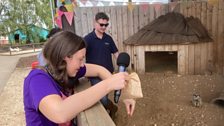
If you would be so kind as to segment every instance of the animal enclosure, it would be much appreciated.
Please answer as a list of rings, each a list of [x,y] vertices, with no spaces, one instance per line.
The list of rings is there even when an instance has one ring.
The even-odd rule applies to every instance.
[[[77,34],[81,36],[85,35],[93,30],[93,23],[95,14],[100,11],[106,12],[110,18],[108,30],[108,34],[112,36],[115,42],[118,47],[120,52],[125,51],[129,53],[131,57],[131,62],[135,67],[134,69],[137,71],[144,72],[145,63],[142,59],[145,54],[142,50],[143,49],[147,51],[163,51],[160,49],[164,48],[164,51],[179,51],[178,56],[180,56],[179,62],[185,62],[181,65],[178,65],[178,72],[182,74],[204,74],[207,66],[211,64],[214,68],[214,72],[224,75],[224,54],[222,51],[224,47],[224,0],[219,0],[217,4],[210,4],[205,1],[189,1],[177,2],[174,9],[173,3],[166,4],[162,4],[159,8],[156,8],[156,4],[148,4],[146,9],[139,5],[134,5],[133,10],[129,10],[127,6],[114,6],[80,8],[75,8],[75,29]],[[142,28],[160,16],[168,13],[173,11],[178,12],[182,14],[186,17],[192,16],[196,18],[200,19],[201,23],[205,26],[209,34],[214,41],[211,43],[204,44],[184,45],[173,46],[171,45],[168,46],[164,45],[161,46],[155,45],[151,47],[144,46],[140,46],[138,50],[133,51],[130,46],[125,46],[123,42],[135,33],[136,33]],[[187,47],[185,48],[182,50],[183,47]]]

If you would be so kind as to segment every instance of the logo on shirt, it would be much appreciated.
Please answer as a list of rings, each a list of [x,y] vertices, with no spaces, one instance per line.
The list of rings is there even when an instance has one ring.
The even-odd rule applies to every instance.
[[[105,42],[105,45],[107,46],[111,45],[107,42]]]
[[[107,46],[110,46],[110,43],[108,42],[103,43]]]

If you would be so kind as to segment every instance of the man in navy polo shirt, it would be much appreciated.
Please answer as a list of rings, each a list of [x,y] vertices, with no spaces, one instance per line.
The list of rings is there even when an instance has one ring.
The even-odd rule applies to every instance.
[[[85,40],[87,44],[86,58],[86,62],[89,63],[100,65],[104,67],[112,73],[114,72],[114,69],[112,61],[112,55],[111,55],[112,53],[117,60],[118,54],[118,50],[112,38],[112,37],[105,33],[106,29],[109,24],[108,21],[109,21],[109,17],[103,12],[100,12],[95,15],[95,23],[94,27],[95,27],[93,31],[84,37]],[[117,106],[112,103],[108,98],[108,95],[107,95],[101,99],[101,102],[106,109],[109,110],[111,118],[112,116],[112,119],[117,110]],[[95,78],[89,78],[92,85],[94,85],[101,81],[101,79],[97,77],[93,77]]]

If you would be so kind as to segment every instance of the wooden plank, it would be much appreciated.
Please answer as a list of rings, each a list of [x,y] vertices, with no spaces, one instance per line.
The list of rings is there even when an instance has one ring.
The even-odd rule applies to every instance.
[[[116,126],[110,117],[108,113],[107,115],[107,112],[102,105],[103,104],[100,104],[99,102],[93,106],[89,109],[85,110],[85,113],[89,126]]]
[[[161,16],[162,12],[161,14],[161,4],[160,3],[156,3],[154,4],[153,5],[155,14],[155,18],[159,18],[157,17]],[[159,7],[156,7],[157,6]]]
[[[128,15],[128,8],[129,7],[126,6],[122,7],[122,24],[123,34],[123,38],[122,42],[128,38],[129,37],[128,34],[129,36],[128,31],[129,33],[128,28],[128,22],[129,24]]]
[[[78,114],[77,119],[78,126],[89,126],[88,121],[86,117],[86,116],[85,112],[82,112]]]
[[[184,46],[183,45],[179,45],[178,48],[178,55],[177,53],[178,57],[178,74],[180,74],[184,75],[185,73],[185,57]]]
[[[94,17],[95,20],[95,16],[99,11],[99,7],[92,7],[92,14]]]
[[[200,44],[195,44],[194,48],[194,52],[195,58],[194,56],[195,60],[194,58],[195,62],[194,63],[195,65],[195,74],[201,74],[201,50],[200,52],[201,49]]]
[[[133,66],[130,66],[134,69],[131,69],[136,71],[136,64],[135,63],[136,55],[134,50],[135,48],[134,49],[132,45],[131,51],[132,57],[133,60],[131,65]]]
[[[224,31],[224,22],[223,24],[224,16],[224,0],[222,0],[222,15],[223,13],[222,18],[222,25]],[[222,53],[222,62],[223,60],[222,64],[223,72],[222,70],[224,76],[224,53]],[[222,48],[223,50],[224,48],[224,38],[222,37],[221,36]],[[224,32],[222,32],[222,36],[224,36]]]
[[[107,29],[107,35],[108,33],[111,37],[112,36],[112,32],[111,25],[112,24],[111,17],[111,11],[109,7],[105,7],[105,13],[108,15],[109,19],[109,25]]]
[[[156,45],[151,45],[150,48],[151,51],[154,52],[158,51],[158,46]]]
[[[143,6],[142,8],[140,4],[139,11],[139,27],[140,29],[147,25],[149,22],[148,23],[149,18],[148,20],[149,16],[149,12],[147,7],[147,9],[145,8],[144,10]],[[145,4],[147,5],[143,5],[145,6],[149,6],[149,4]]]
[[[195,62],[194,58],[195,60],[194,55],[195,55],[194,50],[194,44],[190,44],[188,48],[189,52],[188,50],[188,59],[189,65],[188,63],[189,71],[188,70],[189,74],[195,74],[194,68],[195,69],[194,63],[195,65],[194,61]]]
[[[191,1],[186,1],[186,7],[184,11],[185,17],[188,17],[190,15],[188,13],[190,9],[191,3]]]
[[[137,70],[139,69],[138,66],[138,54],[137,50],[138,46],[134,46],[133,49],[134,59],[135,71],[138,72]]]
[[[134,33],[134,22],[133,13],[133,9],[132,11],[130,10],[126,11],[128,12],[128,37],[132,36]]]
[[[75,23],[75,33],[80,36],[82,36],[83,32],[82,34],[82,28],[81,21],[82,23],[81,12],[81,8],[77,7],[76,9],[75,7],[75,15],[74,19]]]
[[[223,24],[224,20],[224,10],[222,9],[224,9],[223,5],[224,7],[224,2],[223,0],[219,0],[218,11],[218,34],[217,38],[218,37],[217,45],[218,61],[217,59],[218,68],[217,70],[218,74],[222,74],[223,70],[222,72],[222,67],[224,66],[223,63],[223,57],[224,41],[224,22]]]
[[[172,45],[172,50],[174,51],[178,51],[178,46],[176,45]]]
[[[202,5],[201,7],[201,2],[196,2],[196,7],[197,5],[196,10],[196,17],[200,19],[201,19],[201,15],[202,7],[201,9]]]
[[[113,6],[111,8],[110,6],[111,12],[111,25],[112,33],[112,37],[117,47],[118,47],[118,42],[117,27],[117,19],[116,8],[117,7]]]
[[[162,8],[161,14],[164,15],[168,13],[169,11],[169,9],[168,4],[162,4],[161,7],[162,5],[161,9]]]
[[[215,67],[215,72],[217,69],[217,65],[216,65],[218,61],[218,58],[217,45],[218,47],[217,42],[217,36],[218,32],[217,28],[218,30],[218,24],[217,26],[218,22],[218,5],[216,4],[213,5],[212,21],[212,34],[214,42],[213,43],[213,61],[215,64],[214,63]]]
[[[198,45],[202,46],[201,47],[201,74],[205,74],[207,63],[207,43],[202,43]]]
[[[134,33],[137,33],[139,29],[140,25],[139,27],[139,5],[136,5],[133,11],[134,20],[133,24],[134,28]]]
[[[212,34],[212,16],[213,6],[212,5],[207,3],[207,20],[206,27],[208,32],[211,37]]]
[[[97,102],[97,103],[89,108],[78,114],[77,119],[78,126],[115,126],[115,124],[112,120],[107,112],[100,102]],[[76,92],[79,92],[84,90],[90,87],[90,84],[88,80],[88,79],[83,78],[85,79],[81,79],[80,83],[82,83],[76,88]]]
[[[183,1],[180,1],[180,6],[179,4],[180,8],[180,11],[179,11],[182,15],[183,13]]]
[[[104,7],[102,6],[97,7],[99,8],[99,12],[105,12]]]
[[[150,11],[149,16],[149,22],[152,22],[155,18],[155,10],[153,4],[150,4],[149,9],[149,13]]]
[[[124,41],[123,37],[123,32],[124,34],[123,29],[122,23],[123,25],[122,21],[123,23],[122,19],[122,15],[123,17],[122,12],[122,6],[117,6],[116,9],[117,7],[116,11],[117,9],[117,26],[118,40],[118,44],[119,50],[123,52],[124,51],[123,44],[123,39]]]
[[[87,8],[82,8],[81,11],[81,15],[82,21],[81,21],[83,33],[81,36],[84,36],[88,34],[88,27],[87,18],[88,20],[87,15]]]
[[[184,50],[185,58],[184,62],[185,60],[185,74],[189,74],[189,63],[190,65],[189,60],[189,45],[184,45]]]
[[[138,69],[139,74],[140,73],[144,73],[145,71],[145,53],[144,46],[138,46],[137,51],[138,55],[137,53],[138,59],[138,63],[137,61]]]
[[[187,6],[188,2],[186,1],[181,1],[180,8],[180,13],[184,15],[186,18],[187,16]]]
[[[88,7],[90,8],[87,8],[87,19],[88,29],[88,33],[92,32],[94,27],[95,14],[94,16],[92,12],[92,7]]]
[[[192,12],[193,2],[191,1],[188,2],[187,17],[188,17],[192,16]]]
[[[207,11],[207,7],[205,2],[202,2],[202,6],[201,17],[201,23],[202,23],[205,28],[206,26],[207,21],[206,23],[207,20],[207,13],[206,15]]]
[[[192,2],[191,6],[192,4],[191,11],[191,15],[194,17],[196,17],[196,2],[194,1],[192,1]]]
[[[129,45],[126,45],[125,48],[125,52],[127,52],[130,56],[130,64],[128,68],[129,70],[134,71],[134,55],[132,49],[133,51],[133,46]]]
[[[164,51],[170,51],[172,50],[169,50],[169,46],[171,45],[164,45]]]
[[[208,32],[211,38],[212,36],[213,38],[212,33],[212,21],[213,7],[212,5],[207,3],[207,20],[206,27]],[[213,68],[208,68],[214,65],[213,54],[213,43],[215,42],[210,42],[212,43],[208,43],[207,46],[207,64],[206,69],[208,70]]]
[[[158,45],[158,49],[157,47],[158,50],[156,51],[164,51],[165,50],[165,46],[163,45]]]

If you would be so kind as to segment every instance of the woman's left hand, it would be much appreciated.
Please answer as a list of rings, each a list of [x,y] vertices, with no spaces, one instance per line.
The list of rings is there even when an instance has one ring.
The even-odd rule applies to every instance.
[[[124,99],[123,101],[126,107],[127,114],[130,116],[132,116],[135,109],[135,105],[136,101],[133,99]]]

